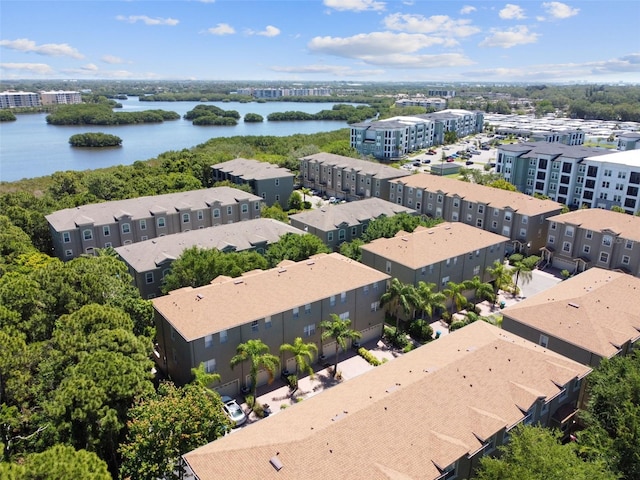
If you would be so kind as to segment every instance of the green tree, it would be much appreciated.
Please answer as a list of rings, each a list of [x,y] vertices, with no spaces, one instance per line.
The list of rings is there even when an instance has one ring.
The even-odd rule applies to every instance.
[[[281,237],[279,241],[272,244],[267,248],[265,255],[270,266],[274,267],[284,260],[291,260],[296,262],[308,259],[310,257],[319,253],[330,253],[331,251],[322,241],[319,237],[311,234],[306,234],[300,235],[292,233],[288,233]]]
[[[294,190],[291,194],[288,200],[288,209],[298,211],[303,209],[303,199],[299,191]]]
[[[490,283],[482,282],[479,276],[475,276],[470,280],[464,282],[465,289],[473,291],[474,304],[486,300],[494,302],[495,298],[493,287]]]
[[[517,191],[517,188],[512,184],[506,180],[502,178],[498,179],[496,179],[486,183],[487,186],[499,189],[510,191]]]
[[[193,376],[192,383],[201,386],[209,392],[214,392],[211,389],[211,385],[221,381],[221,375],[217,373],[211,373],[207,372],[203,361],[197,368],[192,368],[191,372]]]
[[[535,266],[539,260],[538,256],[533,255],[515,261],[510,269],[515,276],[514,285],[514,296],[516,295],[519,289],[518,284],[519,280],[522,279],[523,283],[527,283],[531,281],[533,277],[533,273],[532,273],[535,268]]]
[[[157,393],[139,402],[129,410],[128,432],[127,437],[120,447],[122,457],[121,478],[130,478],[138,480],[175,479],[183,478],[184,470],[180,461],[181,455],[221,437],[231,427],[231,423],[223,412],[222,403],[218,394],[209,394],[206,389],[197,384],[189,384],[182,388],[177,388],[169,382],[161,382]]]
[[[284,223],[289,223],[289,218],[287,213],[283,211],[283,210],[279,203],[275,203],[270,207],[265,206],[267,205],[263,205],[261,209],[261,218],[270,218],[278,220]]]
[[[513,283],[513,273],[510,267],[503,262],[496,260],[492,266],[487,267],[486,271],[493,278],[494,294],[494,302],[498,297],[499,291],[509,288]]]
[[[315,356],[318,352],[318,348],[316,344],[312,342],[305,343],[301,337],[296,337],[292,345],[287,343],[280,346],[280,351],[290,353],[295,358],[296,366],[296,375],[300,373],[308,373],[312,378],[314,373],[311,363]]]
[[[321,337],[323,341],[330,338],[335,339],[335,352],[334,367],[332,373],[332,377],[335,377],[337,373],[338,363],[339,349],[345,350],[347,340],[357,340],[361,338],[361,333],[350,328],[351,324],[351,319],[342,319],[336,314],[331,313],[331,320],[325,320],[320,323],[320,327],[323,329]]]
[[[419,281],[416,290],[417,295],[420,301],[420,310],[422,311],[423,319],[425,314],[431,319],[437,311],[446,309],[445,302],[447,297],[441,292],[435,291],[436,285],[435,283],[430,283]]]
[[[446,287],[442,292],[451,302],[451,314],[462,309],[465,304],[467,300],[463,293],[466,288],[464,282],[458,283],[448,281]]]
[[[258,370],[263,369],[268,373],[268,383],[272,382],[280,364],[278,357],[270,353],[269,346],[259,339],[249,339],[247,342],[239,344],[236,350],[236,354],[231,359],[230,364],[232,369],[238,365],[249,361],[249,372],[251,384],[250,389],[253,402],[250,406],[251,412],[255,404],[255,395],[257,387]]]
[[[387,314],[395,318],[396,326],[396,330],[399,328],[400,313],[403,312],[407,320],[413,317],[412,313],[421,305],[421,300],[417,294],[415,287],[410,284],[405,284],[394,277],[391,281],[387,290],[380,298],[380,307],[387,307]]]

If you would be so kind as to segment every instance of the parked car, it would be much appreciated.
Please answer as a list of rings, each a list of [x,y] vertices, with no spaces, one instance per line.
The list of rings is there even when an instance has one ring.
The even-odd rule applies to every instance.
[[[422,163],[427,164],[431,163],[431,160],[429,159],[424,159],[423,158]]]
[[[223,403],[223,408],[226,414],[230,420],[234,422],[237,427],[245,423],[247,419],[247,417],[245,413],[235,400],[230,397],[226,396],[222,396],[221,399]]]
[[[447,157],[446,160],[446,161],[450,163],[453,162],[454,162],[455,159],[454,158],[450,156],[451,157]]]
[[[468,160],[464,163],[467,165],[473,165],[474,162],[472,160]]]
[[[430,149],[426,152],[428,153],[426,154],[433,155],[437,154],[437,151],[434,149]]]
[[[418,161],[414,161],[416,162],[413,162],[413,166],[418,167],[422,166],[420,165],[422,164]]]

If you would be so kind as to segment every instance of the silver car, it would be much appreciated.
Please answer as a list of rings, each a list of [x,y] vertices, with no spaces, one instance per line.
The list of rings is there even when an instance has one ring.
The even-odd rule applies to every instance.
[[[247,419],[246,415],[242,409],[235,400],[230,397],[226,396],[222,396],[221,399],[223,403],[223,407],[226,414],[235,424],[237,427],[245,423]]]

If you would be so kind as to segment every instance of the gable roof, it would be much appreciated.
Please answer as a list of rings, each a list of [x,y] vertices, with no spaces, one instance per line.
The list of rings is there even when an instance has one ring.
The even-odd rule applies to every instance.
[[[350,477],[377,480],[420,478],[439,479],[443,469],[462,457],[481,449],[485,441],[502,429],[510,427],[523,420],[526,411],[541,397],[551,398],[559,394],[560,386],[589,373],[589,368],[483,322],[476,322],[310,398],[287,409],[184,455],[185,460],[200,480],[255,478],[324,480],[328,478],[344,478],[346,470]],[[275,456],[284,466],[279,472],[268,461]]]
[[[230,187],[216,187],[214,188],[195,190],[152,196],[147,196],[87,205],[60,210],[52,213],[45,217],[51,226],[58,232],[74,229],[83,224],[106,225],[114,223],[116,219],[124,215],[128,216],[133,220],[148,218],[153,215],[159,215],[176,212],[185,209],[194,210],[211,208],[218,201],[222,206],[233,205],[242,202],[262,201],[261,197]]]
[[[502,311],[503,315],[521,324],[529,326],[546,335],[563,340],[580,348],[606,358],[617,354],[620,346],[629,341],[635,341],[640,338],[640,313],[634,300],[640,295],[640,279],[628,274],[597,268],[591,268],[546,290],[509,307]]]
[[[322,152],[303,157],[301,160],[309,160],[325,164],[334,167],[354,170],[361,174],[367,174],[379,179],[389,179],[411,175],[411,173],[377,162],[348,157]]]
[[[215,248],[222,251],[230,248],[235,251],[239,251],[251,249],[260,244],[267,245],[276,242],[287,233],[304,234],[304,232],[285,223],[270,218],[260,218],[251,220],[222,225],[164,236],[114,248],[119,256],[137,272],[152,271],[169,259],[175,260],[187,249],[195,246],[205,249]]]
[[[509,191],[431,174],[422,173],[393,181],[392,183],[398,183],[410,187],[423,189],[432,192],[441,192],[449,196],[457,196],[467,201],[483,204],[493,208],[504,209],[508,208],[523,215],[531,216],[558,211],[562,210],[562,205],[552,200],[540,199],[522,193]]]
[[[290,170],[268,162],[242,158],[237,158],[232,160],[212,165],[211,169],[222,171],[242,178],[247,181],[292,177],[296,176]]]
[[[577,159],[582,159],[609,154],[609,150],[596,147],[589,147],[582,145],[568,145],[560,143],[551,143],[543,141],[537,141],[535,142],[530,142],[507,144],[503,144],[498,147],[498,150],[513,153],[526,158],[534,158],[540,155],[547,156],[554,156]]]
[[[361,250],[369,252],[414,270],[418,268],[437,263],[450,258],[509,241],[509,238],[459,222],[450,223],[446,222],[431,228],[417,227],[413,233],[399,232],[393,238],[379,238],[367,244],[360,246]]]
[[[602,232],[606,230],[613,232],[622,238],[636,241],[640,241],[640,217],[623,213],[596,208],[580,209],[574,211],[559,215],[548,217],[547,220],[563,224],[568,224],[576,226],[580,228],[597,232]]]
[[[286,262],[280,266],[269,270],[248,272],[237,278],[216,279],[212,284],[196,288],[183,288],[152,300],[154,307],[188,342],[219,331],[228,329],[311,303],[361,287],[389,279],[389,275],[380,272],[336,253],[315,255],[308,260],[299,262]]]
[[[415,210],[374,197],[363,200],[334,205],[327,205],[321,208],[310,210],[289,216],[291,221],[308,225],[323,231],[331,231],[336,229],[339,225],[354,226],[359,225],[365,221],[373,220],[383,215],[390,217],[399,213],[417,214]]]

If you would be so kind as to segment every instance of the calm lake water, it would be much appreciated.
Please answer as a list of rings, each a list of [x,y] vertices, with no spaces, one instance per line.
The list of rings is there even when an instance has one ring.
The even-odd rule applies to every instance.
[[[116,126],[54,126],[46,123],[46,114],[19,114],[16,122],[0,122],[0,181],[11,181],[48,175],[57,171],[94,169],[118,165],[128,165],[140,160],[147,160],[167,151],[193,147],[205,142],[211,138],[254,135],[289,136],[295,134],[308,134],[337,130],[349,126],[344,121],[314,121],[270,122],[266,120],[267,115],[274,112],[295,111],[313,113],[332,108],[333,103],[303,103],[281,102],[256,103],[218,102],[139,102],[137,97],[130,97],[118,111],[129,111],[159,109],[176,112],[182,116],[199,104],[215,105],[225,110],[236,110],[243,118],[246,113],[256,113],[264,117],[265,121],[261,123],[244,123],[241,118],[237,126],[193,126],[191,122],[183,119],[156,124]],[[72,148],[68,142],[70,135],[87,132],[101,132],[116,135],[123,140],[121,148],[87,149]]]

